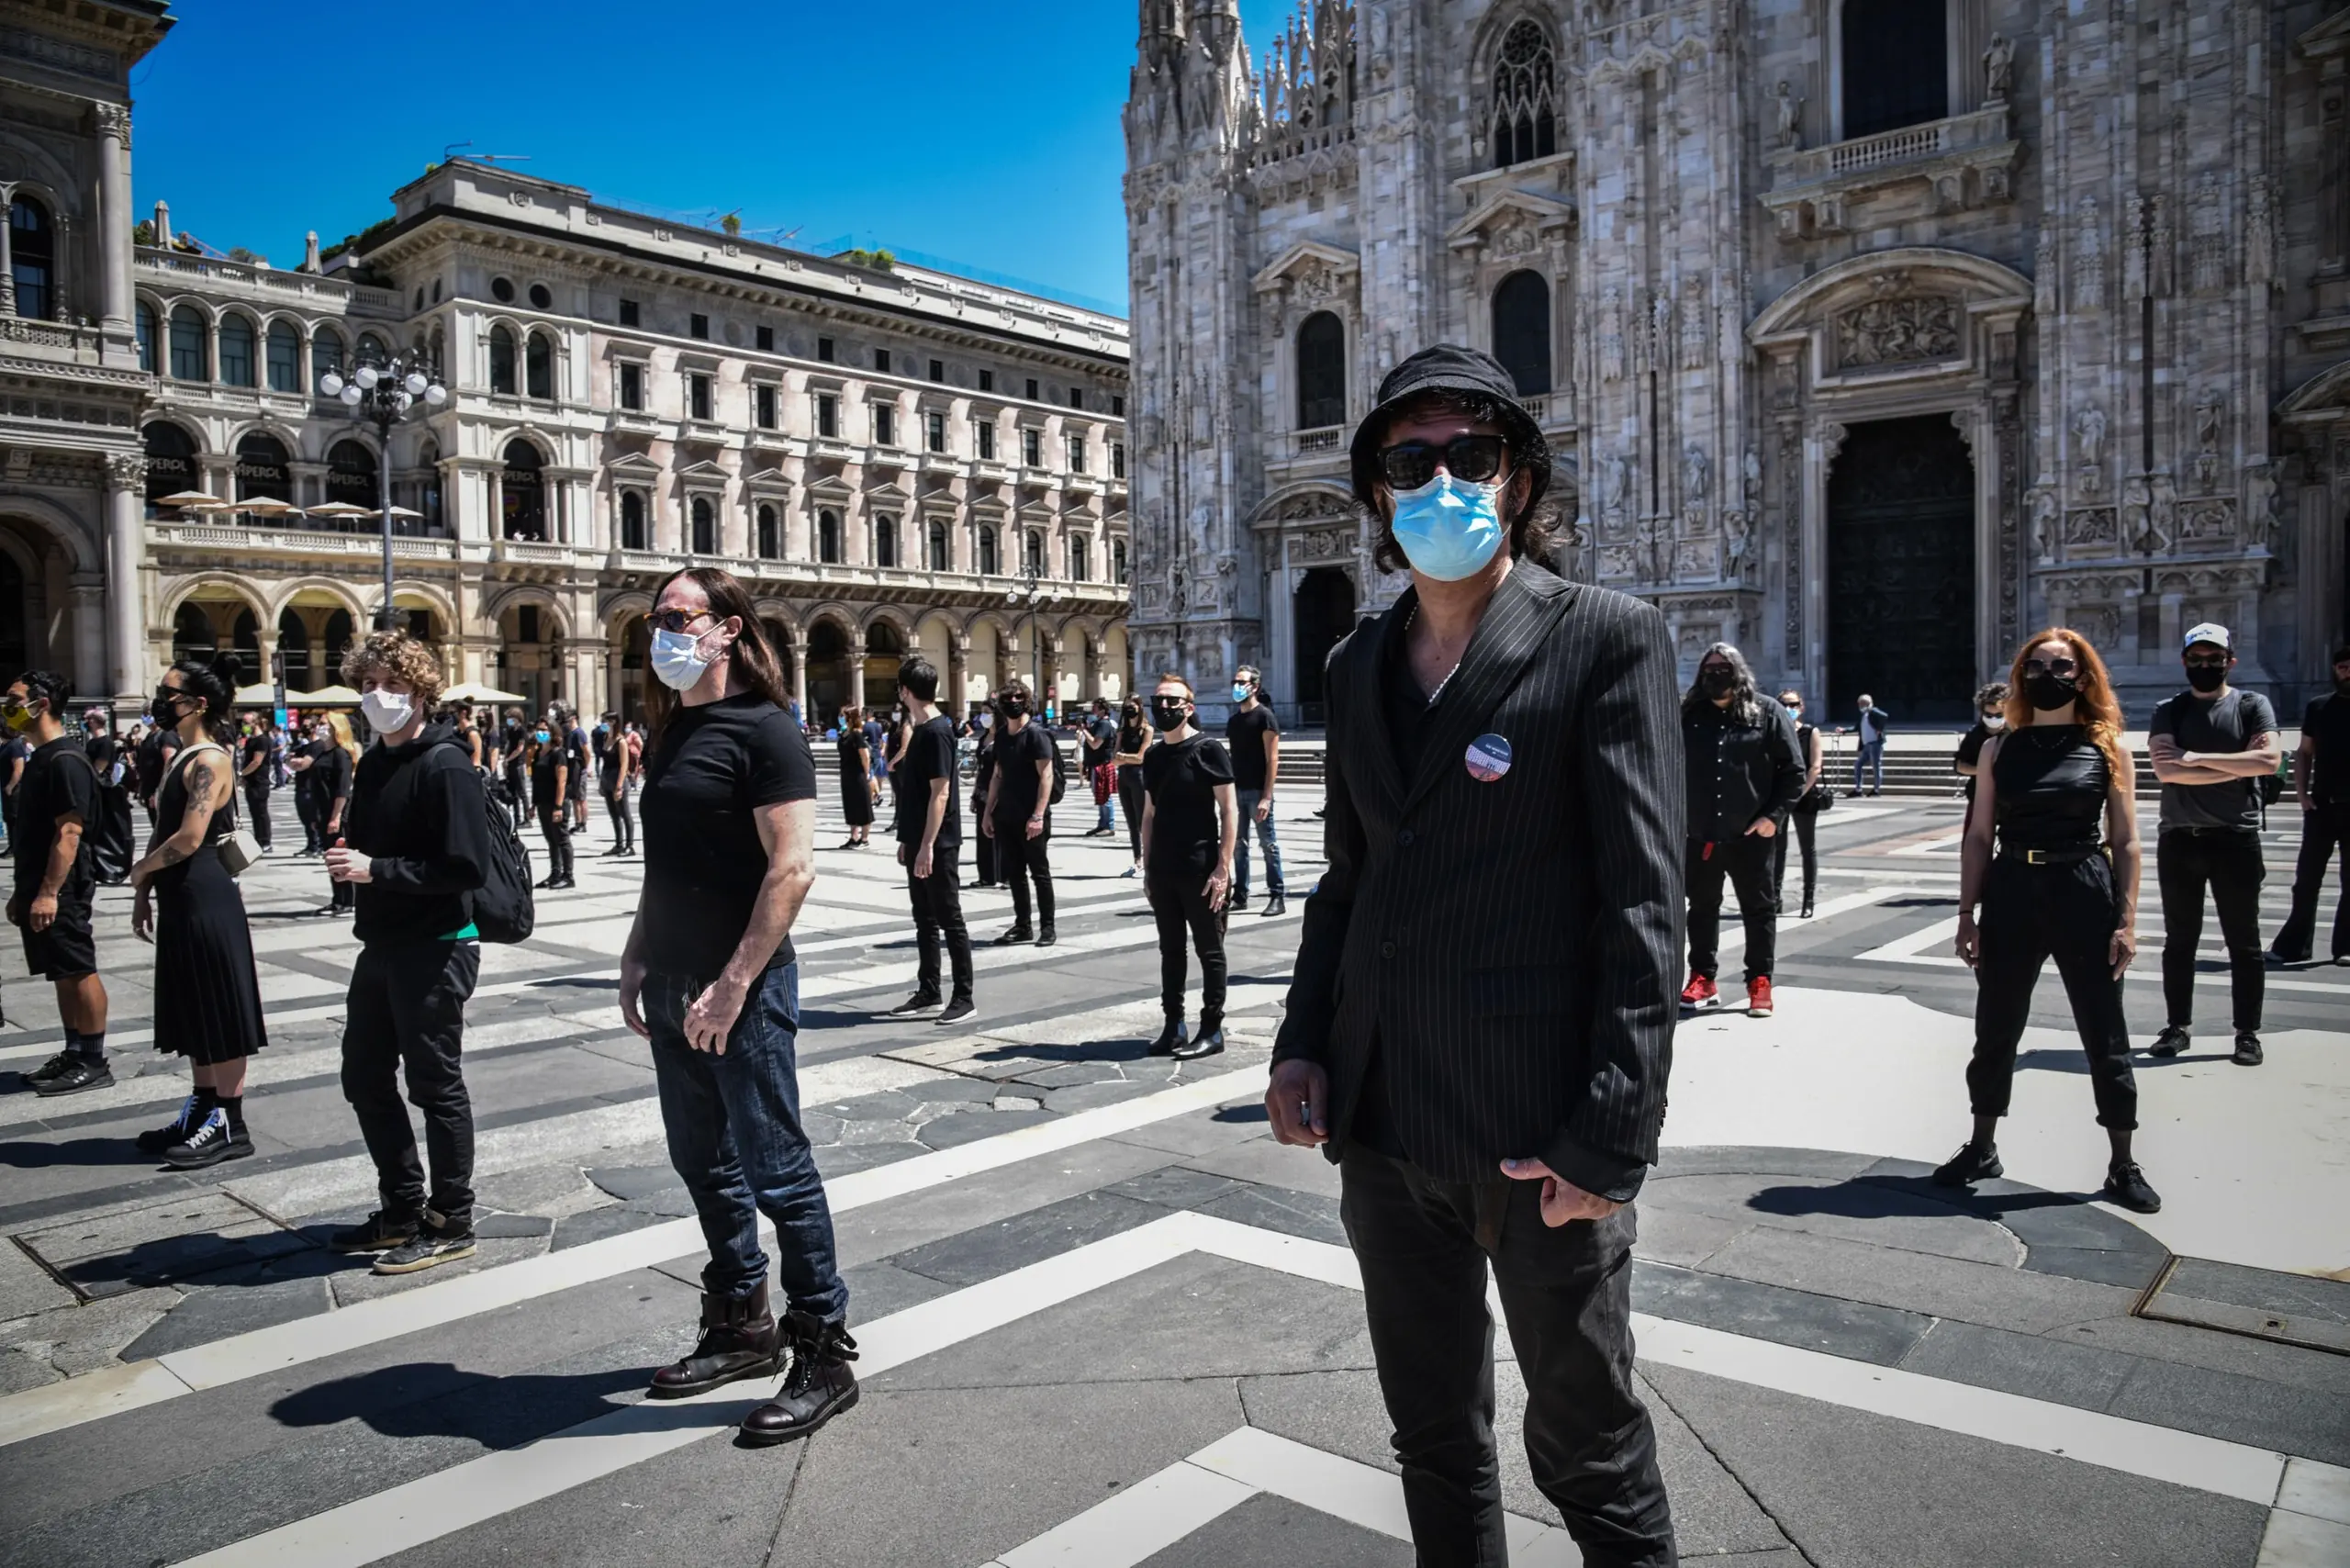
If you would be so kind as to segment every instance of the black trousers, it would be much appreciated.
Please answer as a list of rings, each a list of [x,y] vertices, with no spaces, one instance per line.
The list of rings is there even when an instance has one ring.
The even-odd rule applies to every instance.
[[[976,883],[982,887],[997,886],[1000,880],[997,871],[998,857],[993,838],[980,830],[984,816],[975,816],[972,839]]]
[[[551,878],[570,879],[573,874],[571,828],[568,818],[568,806],[567,802],[542,804],[538,809],[539,821],[548,850]]]
[[[2113,976],[2108,950],[2119,918],[2113,870],[2102,854],[2071,865],[2031,865],[2004,854],[1993,860],[1985,886],[1980,914],[1975,1047],[1966,1075],[1973,1114],[2003,1117],[2009,1111],[2019,1042],[2029,1017],[2031,995],[2044,962],[2054,957],[2088,1060],[2098,1124],[2116,1130],[2135,1128],[2137,1101],[2121,981]]]
[[[1121,766],[1118,769],[1118,801],[1128,829],[1131,854],[1137,861],[1141,856],[1141,830],[1146,794],[1140,768]]]
[[[322,839],[323,821],[312,791],[298,780],[295,787],[295,805],[297,821],[304,830],[304,855],[319,854],[325,846]],[[152,820],[152,812],[151,808],[151,824]]]
[[[1031,929],[1031,904],[1030,881],[1034,882],[1035,912],[1044,927],[1055,924],[1054,893],[1048,851],[1050,839],[1048,832],[1032,839],[1025,836],[1025,818],[995,821],[993,841],[996,851],[996,868],[1000,879],[1008,886],[1013,896],[1016,927]]]
[[[1774,888],[1773,841],[1754,834],[1710,844],[1694,839],[1686,841],[1687,924],[1691,970],[1712,980],[1717,975],[1718,935],[1725,876],[1737,890],[1745,933],[1744,970],[1746,978],[1769,977],[1774,971],[1778,901]]]
[[[616,847],[623,850],[633,849],[635,828],[632,805],[629,792],[624,787],[619,790],[606,792],[603,797],[611,821]]]
[[[1203,976],[1202,1032],[1221,1025],[1226,995],[1227,965],[1224,944],[1227,913],[1210,909],[1204,890],[1206,872],[1148,870],[1146,875],[1146,893],[1156,922],[1160,964],[1162,1007],[1169,1020],[1182,1019],[1188,970],[1187,942],[1198,950]]]
[[[2330,954],[2335,958],[2350,958],[2350,800],[2318,805],[2301,813],[2302,834],[2288,916],[2272,946],[2275,952],[2288,961],[2304,961],[2312,956],[2320,899],[2329,862],[2339,860],[2336,911],[2332,929]]]
[[[1534,1481],[1559,1510],[1586,1564],[1615,1568],[1671,1568],[1678,1562],[1651,1421],[1634,1388],[1630,1289],[1634,1211],[1552,1229],[1539,1217],[1539,1182],[1448,1182],[1356,1144],[1341,1159],[1342,1220],[1361,1271],[1366,1315],[1420,1568],[1484,1568],[1508,1561],[1495,1440],[1494,1328],[1484,1295],[1489,1263],[1528,1394],[1523,1435]]]
[[[2258,894],[2266,874],[2260,843],[2255,831],[2204,833],[2175,829],[2160,834],[2157,847],[2157,874],[2165,926],[2162,969],[2167,1022],[2183,1026],[2192,1023],[2197,950],[2202,932],[2205,888],[2209,887],[2229,957],[2233,1028],[2256,1032],[2261,1025],[2265,987],[2265,960],[2259,929]]]
[[[1774,901],[1782,910],[1785,904],[1784,887],[1790,837],[1798,844],[1803,878],[1801,907],[1807,910],[1814,904],[1817,882],[1816,827],[1818,812],[1797,809],[1790,812],[1786,824],[1773,839],[1773,882]]]
[[[386,1213],[410,1216],[428,1204],[445,1218],[470,1225],[473,1203],[474,1128],[471,1103],[460,1066],[464,1009],[479,976],[479,944],[463,941],[362,946],[349,985],[341,1072],[342,1086],[378,1173],[380,1193]],[[410,1120],[401,1100],[397,1074],[405,1072],[408,1098],[422,1114],[431,1173],[429,1192]]]
[[[246,823],[259,846],[266,851],[274,846],[274,835],[269,805],[272,790],[264,775],[258,774],[246,780],[243,790],[247,810]]]
[[[940,994],[942,938],[953,976],[953,1000],[969,1000],[973,992],[973,952],[959,899],[958,845],[934,846],[931,876],[917,877],[911,860],[918,846],[909,846],[907,872],[909,894],[916,929],[918,951],[918,990],[927,995]]]

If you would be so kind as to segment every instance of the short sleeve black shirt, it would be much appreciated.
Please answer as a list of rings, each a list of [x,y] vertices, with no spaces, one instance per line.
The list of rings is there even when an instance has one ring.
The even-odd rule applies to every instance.
[[[759,808],[816,797],[816,770],[805,739],[784,711],[754,693],[676,711],[647,756],[641,806],[644,843],[643,959],[651,971],[709,980],[724,969],[750,923],[769,862],[753,813]],[[794,948],[788,935],[770,958],[770,967],[793,961]]]
[[[2157,706],[2149,724],[2149,736],[2171,735],[2184,751],[2202,753],[2241,752],[2251,748],[2277,728],[2273,709],[2265,696],[2241,689],[2232,689],[2216,699],[2207,700],[2189,692],[2177,695]],[[2256,779],[2240,778],[2220,783],[2198,785],[2164,784],[2159,823],[2162,830],[2192,827],[2258,830],[2261,813]]]
[[[1222,828],[1215,798],[1216,786],[1234,783],[1232,761],[1220,743],[1196,733],[1179,744],[1161,741],[1144,755],[1143,777],[1151,809],[1147,869],[1152,873],[1208,873],[1218,857]]]
[[[998,796],[994,817],[997,823],[1023,823],[1039,809],[1037,763],[1048,761],[1059,766],[1055,742],[1041,722],[1032,718],[1016,734],[1008,733],[999,738],[996,748]],[[1046,829],[1049,833],[1049,806],[1046,806]]]
[[[1260,700],[1254,709],[1237,710],[1227,720],[1226,732],[1233,778],[1238,790],[1244,792],[1259,792],[1265,788],[1267,773],[1265,735],[1280,734],[1280,726],[1270,708]]]
[[[60,822],[68,815],[78,816],[85,829],[75,862],[59,893],[61,909],[85,910],[95,891],[95,873],[91,852],[91,834],[98,826],[100,792],[97,778],[78,741],[69,735],[35,747],[27,760],[15,799],[14,863],[16,890],[28,898],[42,880],[58,837]]]
[[[1084,763],[1088,770],[1111,764],[1116,751],[1117,727],[1107,717],[1096,716],[1086,720],[1084,726],[1086,739]]]
[[[913,728],[899,769],[897,837],[903,846],[919,846],[927,821],[932,780],[943,778],[947,782],[946,808],[934,845],[937,849],[959,846],[960,797],[957,766],[957,743],[952,721],[940,714]]]
[[[269,786],[269,761],[271,744],[266,734],[256,734],[246,738],[242,746],[242,762],[249,764],[258,760],[261,766],[249,772],[241,771],[240,784],[244,788],[266,790]]]
[[[2312,700],[2306,711],[2302,727],[2304,735],[2313,737],[2314,752],[2311,792],[2320,801],[2350,804],[2350,697],[2338,693]]]

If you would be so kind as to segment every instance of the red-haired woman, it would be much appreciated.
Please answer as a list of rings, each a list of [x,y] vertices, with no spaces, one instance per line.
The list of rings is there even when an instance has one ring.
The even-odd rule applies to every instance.
[[[2055,628],[2034,636],[2017,655],[2009,684],[2006,733],[1988,740],[1982,751],[1976,802],[1964,837],[1957,954],[1978,972],[1975,1043],[1966,1077],[1975,1120],[1974,1137],[1933,1175],[1941,1185],[1959,1186],[2003,1174],[1994,1138],[1998,1121],[2009,1111],[2017,1052],[2039,973],[2051,956],[2056,961],[2088,1060],[2098,1118],[2110,1138],[2111,1161],[2101,1196],[2135,1212],[2155,1213],[2161,1202],[2131,1155],[2137,1107],[2120,983],[2133,957],[2142,856],[2134,812],[2134,767],[2121,745],[2121,712],[2103,663],[2085,637]]]

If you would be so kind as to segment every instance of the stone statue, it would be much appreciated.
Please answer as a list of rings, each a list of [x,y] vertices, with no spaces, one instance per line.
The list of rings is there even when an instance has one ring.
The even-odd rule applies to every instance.
[[[2140,476],[2131,476],[2122,482],[2121,510],[2121,525],[2122,539],[2131,546],[2151,554],[2161,548],[2152,539],[2149,530],[2152,497],[2151,488],[2146,478]]]
[[[2084,406],[2074,419],[2073,429],[2079,442],[2082,460],[2085,465],[2094,466],[2101,462],[2103,442],[2107,431],[2107,420],[2100,408],[2093,402]]]
[[[2194,404],[2198,449],[2201,452],[2216,454],[2220,446],[2225,412],[2225,400],[2218,386],[2206,386]]]
[[[1624,374],[1624,344],[1621,295],[1612,285],[1605,291],[1601,306],[1600,361],[1603,378],[1609,381],[1620,380]]]
[[[2044,475],[2040,484],[2033,488],[2031,498],[2031,543],[2036,557],[2042,562],[2053,559],[2053,551],[2056,537],[2060,506],[2053,481]]]
[[[1726,552],[1730,560],[1735,563],[1742,561],[1749,549],[1751,533],[1746,514],[1739,509],[1729,509],[1722,516]]]
[[[1800,149],[1800,116],[1806,98],[1793,94],[1791,83],[1783,79],[1776,85],[1773,105],[1774,118],[1774,146],[1785,151],[1796,151]]]
[[[1760,506],[1762,488],[1762,470],[1758,453],[1751,446],[1744,454],[1742,464],[1742,498],[1750,510]]]
[[[1681,478],[1684,500],[1700,507],[1707,498],[1710,477],[1710,465],[1707,456],[1699,445],[1691,442],[1684,449],[1682,464]]]
[[[2263,464],[2248,467],[2246,476],[2245,542],[2249,547],[2266,549],[2273,545],[2278,531],[2278,486],[2273,465]]]
[[[1983,58],[1986,79],[1986,97],[1987,102],[2005,102],[2011,84],[2014,46],[2003,34],[1994,33]]]
[[[2151,550],[2157,553],[2168,551],[2177,537],[2177,498],[2175,485],[2167,474],[2157,473],[2152,476],[2148,522]]]

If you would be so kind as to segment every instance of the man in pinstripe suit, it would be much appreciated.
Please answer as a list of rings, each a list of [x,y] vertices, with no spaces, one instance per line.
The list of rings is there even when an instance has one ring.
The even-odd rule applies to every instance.
[[[1550,454],[1501,364],[1481,353],[1440,344],[1392,371],[1351,445],[1354,492],[1382,524],[1382,564],[1412,567],[1413,588],[1337,646],[1328,662],[1327,870],[1310,901],[1267,1103],[1281,1141],[1318,1147],[1341,1168],[1344,1220],[1364,1279],[1365,1306],[1421,1565],[1504,1563],[1507,1556],[1495,1451],[1493,1329],[1483,1295],[1490,1264],[1529,1393],[1525,1435],[1533,1474],[1593,1565],[1662,1568],[1677,1561],[1651,1421],[1633,1387],[1629,1288],[1634,1197],[1657,1150],[1670,1058],[1684,906],[1682,762],[1673,654],[1661,615],[1630,598],[1564,581],[1539,565]]]

